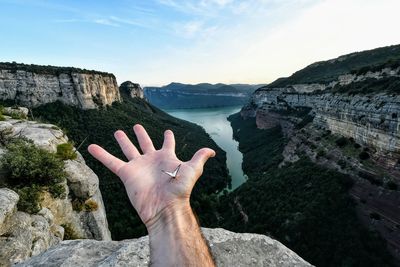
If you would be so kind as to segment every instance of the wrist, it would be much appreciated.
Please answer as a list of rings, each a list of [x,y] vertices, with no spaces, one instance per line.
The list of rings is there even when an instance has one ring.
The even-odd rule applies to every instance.
[[[183,199],[185,200],[174,201],[169,204],[162,209],[157,215],[145,223],[149,235],[157,234],[159,232],[164,232],[170,230],[176,231],[178,230],[182,230],[194,223],[197,227],[197,222],[192,211],[190,204],[189,199]]]

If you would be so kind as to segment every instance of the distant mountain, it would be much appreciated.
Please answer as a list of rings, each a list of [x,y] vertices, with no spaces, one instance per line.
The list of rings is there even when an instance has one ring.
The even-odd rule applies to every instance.
[[[194,85],[178,83],[172,83],[161,87],[144,87],[144,94],[147,100],[154,105],[160,108],[202,108],[227,106],[242,105],[246,103],[253,92],[258,88],[264,85],[234,84],[230,85],[219,83],[218,84],[202,83]]]

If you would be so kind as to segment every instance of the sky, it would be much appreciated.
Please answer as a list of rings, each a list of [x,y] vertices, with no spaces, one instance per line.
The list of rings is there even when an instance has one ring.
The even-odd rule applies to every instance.
[[[268,83],[280,77],[290,76],[294,72],[316,61],[326,60],[348,53],[400,43],[399,18],[400,0],[249,0],[245,1],[229,0],[189,0],[185,1],[171,0],[115,0],[111,1],[97,0],[0,0],[0,62],[17,62],[29,64],[68,66],[99,70],[114,73],[119,84],[129,79],[144,86],[160,86],[171,82],[194,83],[250,83],[255,84]]]

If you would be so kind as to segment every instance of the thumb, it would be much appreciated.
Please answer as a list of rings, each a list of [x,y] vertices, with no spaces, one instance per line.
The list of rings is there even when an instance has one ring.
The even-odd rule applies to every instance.
[[[195,153],[190,161],[190,164],[196,169],[202,169],[207,160],[211,157],[214,157],[216,154],[217,153],[213,150],[209,148],[204,148],[200,149]]]

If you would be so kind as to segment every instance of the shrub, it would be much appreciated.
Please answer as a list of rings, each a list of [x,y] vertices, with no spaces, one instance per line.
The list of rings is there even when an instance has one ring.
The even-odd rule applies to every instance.
[[[354,149],[355,147],[357,149],[361,147],[361,145],[357,143],[354,143],[353,147],[354,145]]]
[[[335,141],[336,145],[340,147],[343,147],[347,145],[348,143],[348,139],[344,137],[341,137]]]
[[[18,194],[20,198],[17,205],[18,206],[18,210],[33,214],[39,212],[41,209],[40,200],[40,192],[41,190],[39,186],[34,185],[30,187],[24,187],[18,190],[17,191]]]
[[[73,210],[79,212],[84,211],[88,212],[95,211],[98,209],[98,204],[95,200],[91,199],[85,200],[87,201],[77,198],[73,200],[72,203]]]
[[[61,183],[56,183],[58,184],[53,184],[49,186],[49,191],[51,195],[55,198],[65,198],[66,196],[66,194],[65,185]]]
[[[26,115],[25,115],[22,113],[17,112],[13,112],[11,113],[10,114],[11,118],[14,119],[26,119]]]
[[[97,202],[92,199],[88,199],[90,200],[85,201],[84,205],[85,209],[85,211],[96,211],[98,209],[98,205]]]
[[[71,240],[80,239],[82,238],[76,231],[71,224],[68,223],[60,225],[64,228],[64,239],[62,240]]]
[[[1,130],[0,131],[0,143],[3,147],[4,146],[8,143],[12,136],[13,132],[12,128],[5,128]]]
[[[345,169],[347,165],[347,162],[345,160],[341,159],[339,160],[338,160],[337,164],[342,168],[340,169]]]
[[[321,149],[320,148],[317,152],[317,157],[322,157],[326,155],[326,154],[325,150]]]
[[[64,160],[72,160],[77,158],[77,154],[74,149],[74,147],[72,143],[68,142],[68,143],[59,144],[57,147],[57,157],[58,157]]]
[[[373,212],[371,213],[370,214],[370,218],[376,220],[380,220],[381,218],[381,217],[378,213],[374,212]]]
[[[8,150],[8,151],[1,160],[3,167],[9,174],[9,179],[12,184],[17,185],[31,185],[35,184],[40,185],[51,185],[65,181],[66,175],[64,168],[64,163],[53,154],[43,149],[37,147],[31,142],[21,139],[17,139],[6,145]]]
[[[368,152],[364,151],[362,151],[361,153],[360,151],[359,158],[362,160],[366,160],[370,158],[370,156]]]
[[[397,190],[398,188],[398,187],[397,183],[396,183],[392,181],[388,181],[386,185],[389,190]]]

